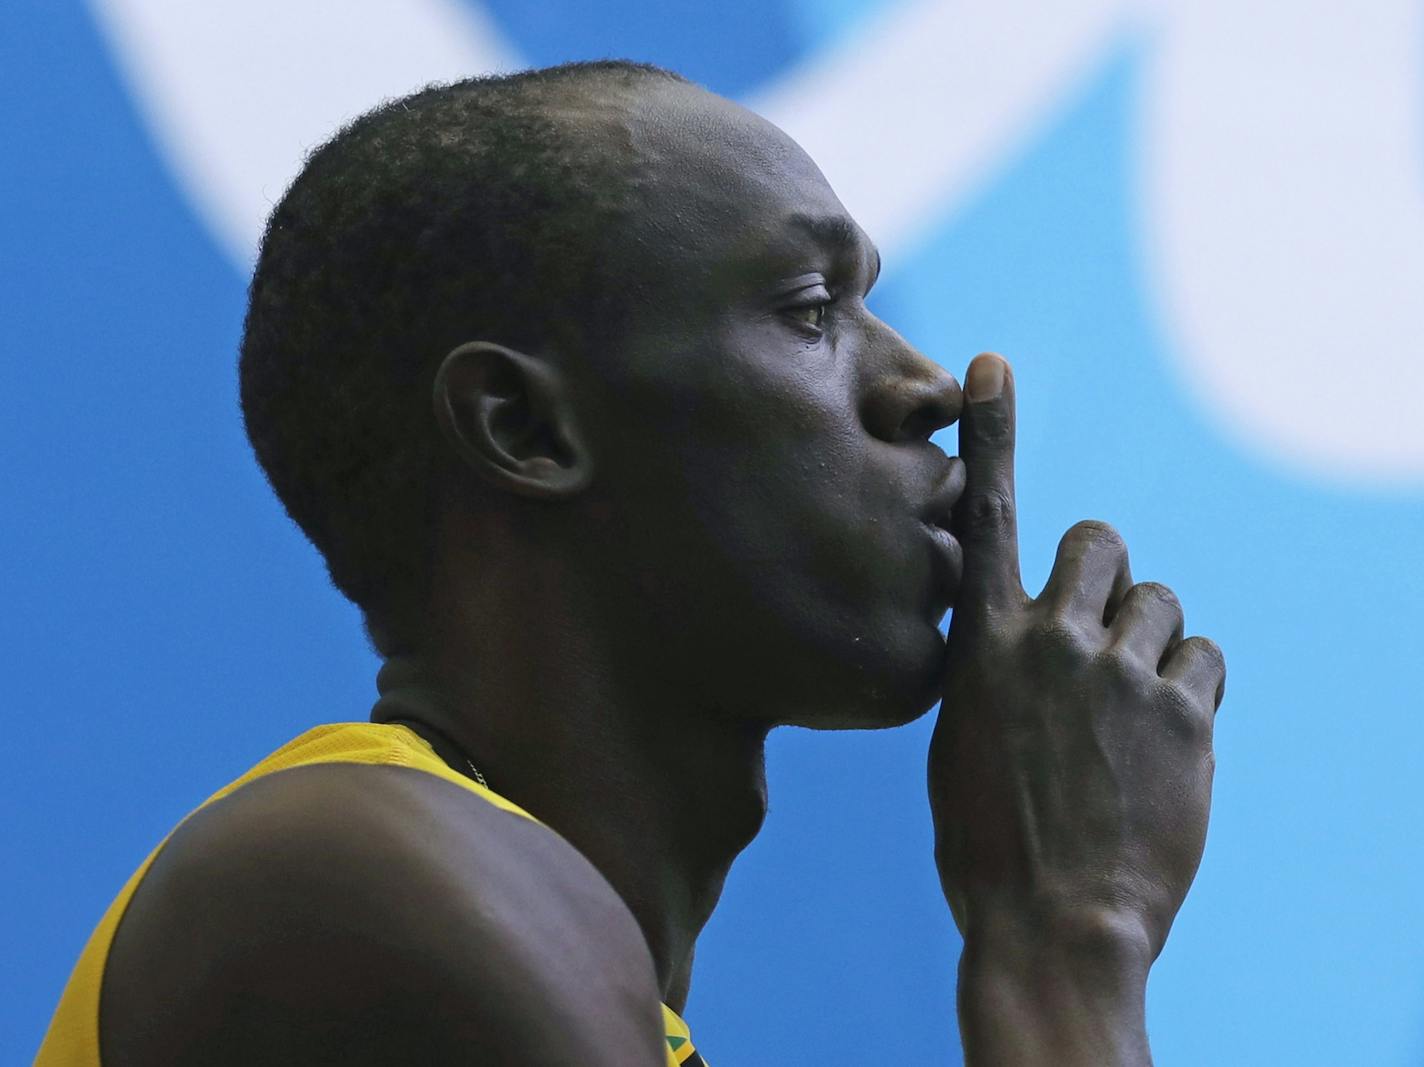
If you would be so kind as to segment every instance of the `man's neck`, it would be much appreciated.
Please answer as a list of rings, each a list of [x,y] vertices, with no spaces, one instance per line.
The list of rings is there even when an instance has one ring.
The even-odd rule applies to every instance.
[[[445,736],[431,738],[442,757],[463,772],[470,759],[494,791],[519,804],[570,842],[603,874],[630,909],[647,939],[665,1003],[681,1012],[686,997],[695,939],[712,913],[733,860],[758,832],[766,812],[764,745],[767,728],[699,708],[685,696],[638,686],[611,686],[619,672],[568,654],[550,661],[488,649],[477,661],[429,656],[392,658],[377,679],[382,696],[372,713],[373,721],[414,720]]]

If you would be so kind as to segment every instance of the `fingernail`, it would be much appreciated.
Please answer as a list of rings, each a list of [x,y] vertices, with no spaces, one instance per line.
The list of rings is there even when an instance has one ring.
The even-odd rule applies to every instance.
[[[979,402],[993,399],[999,396],[1002,390],[1004,377],[1004,364],[998,357],[991,355],[981,355],[971,362],[966,376],[965,391],[970,401]]]

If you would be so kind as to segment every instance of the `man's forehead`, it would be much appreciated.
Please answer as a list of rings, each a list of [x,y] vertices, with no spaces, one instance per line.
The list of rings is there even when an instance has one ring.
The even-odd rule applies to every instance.
[[[651,86],[630,106],[630,117],[642,150],[651,156],[694,157],[710,162],[740,160],[745,166],[763,169],[777,168],[809,172],[820,178],[819,171],[798,144],[775,125],[733,101],[688,84],[667,83]]]
[[[641,95],[628,116],[633,179],[641,208],[666,223],[712,230],[726,226],[793,226],[808,220],[846,219],[845,210],[815,163],[795,141],[771,123],[735,103],[692,86],[671,84]]]

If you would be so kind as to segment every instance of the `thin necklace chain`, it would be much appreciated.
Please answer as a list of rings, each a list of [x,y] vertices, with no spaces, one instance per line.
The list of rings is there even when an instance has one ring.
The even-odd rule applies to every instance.
[[[472,759],[461,751],[458,745],[447,735],[437,729],[426,724],[426,729],[431,729],[442,736],[460,753],[469,769],[471,777],[481,786],[487,789],[489,788],[485,777],[474,764]],[[394,718],[389,721],[403,725],[417,734],[422,740],[426,740],[419,731],[414,731],[409,720]],[[431,743],[427,739],[426,744]]]
[[[485,777],[476,767],[467,755],[465,760],[473,778],[482,787],[488,788]]]

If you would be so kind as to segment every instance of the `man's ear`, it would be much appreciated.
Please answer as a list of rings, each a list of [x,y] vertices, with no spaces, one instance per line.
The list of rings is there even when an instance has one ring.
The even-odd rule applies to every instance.
[[[572,494],[584,488],[592,478],[592,458],[575,422],[562,374],[546,363],[495,343],[476,341],[461,345],[447,354],[435,375],[433,394],[435,416],[446,441],[464,463],[489,484],[524,496],[552,498]]]

